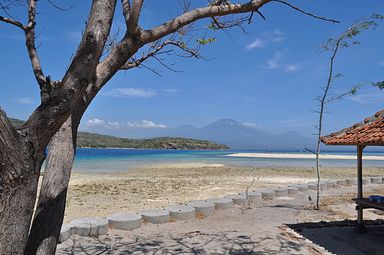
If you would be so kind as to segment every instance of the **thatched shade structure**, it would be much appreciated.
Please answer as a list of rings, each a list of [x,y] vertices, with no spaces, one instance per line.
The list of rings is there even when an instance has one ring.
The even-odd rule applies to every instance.
[[[321,137],[322,142],[328,145],[353,145],[357,146],[357,169],[358,189],[356,202],[357,204],[357,219],[356,232],[364,232],[365,230],[363,222],[363,208],[375,208],[384,210],[384,205],[373,203],[368,200],[363,198],[362,175],[362,161],[363,149],[367,146],[384,146],[384,110],[378,112],[374,115],[365,119],[361,122],[356,124],[351,127],[343,129],[339,131],[326,136]]]

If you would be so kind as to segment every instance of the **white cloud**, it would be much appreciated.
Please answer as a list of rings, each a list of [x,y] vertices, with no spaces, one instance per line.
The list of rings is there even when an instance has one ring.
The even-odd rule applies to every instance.
[[[267,60],[267,62],[265,68],[270,69],[276,69],[280,67],[280,63],[282,56],[282,52],[278,51],[276,51],[271,59]]]
[[[289,72],[293,72],[300,71],[302,67],[301,66],[300,64],[289,64],[285,66],[284,70],[289,73]]]
[[[101,119],[95,118],[93,119],[89,119],[87,123],[89,127],[94,128],[99,128],[114,129],[122,127],[122,124],[116,121],[112,122],[103,120]]]
[[[167,126],[163,124],[158,124],[152,121],[148,120],[144,120],[137,122],[130,122],[124,123],[116,121],[107,121],[102,119],[96,118],[92,118],[94,119],[89,119],[87,123],[87,127],[91,129],[118,129],[122,130],[127,129],[141,129],[162,128],[167,128]]]
[[[249,122],[243,122],[242,125],[248,127],[255,128],[259,128],[262,127],[258,124],[253,123]]]
[[[365,94],[360,94],[352,96],[347,98],[348,99],[351,101],[361,104],[378,104],[383,102],[384,100],[384,93],[383,93],[379,91],[377,93]]]
[[[128,122],[128,127],[133,129],[137,129],[146,128],[144,129],[153,128],[167,128],[167,126],[163,124],[157,124],[152,121],[146,120],[142,120],[144,121],[136,122]]]
[[[153,90],[149,89],[135,88],[115,88],[117,89],[113,89],[108,92],[104,93],[104,95],[122,97],[138,97],[147,98],[152,97],[157,95],[157,92]]]
[[[15,99],[17,103],[22,104],[33,104],[33,100],[31,98],[25,97],[21,97],[23,98],[17,98]]]
[[[264,46],[264,42],[260,39],[258,38],[257,37],[254,41],[246,46],[246,49],[249,50],[257,48],[262,48]]]
[[[276,29],[272,31],[268,31],[264,32],[262,36],[257,38],[253,41],[247,45],[246,44],[246,49],[249,50],[255,49],[262,48],[271,43],[277,43],[282,42],[285,38],[283,34],[280,30]]]
[[[274,42],[281,42],[285,40],[284,34],[280,31],[280,30],[276,29],[272,31],[266,31],[264,34],[264,38],[269,41]]]

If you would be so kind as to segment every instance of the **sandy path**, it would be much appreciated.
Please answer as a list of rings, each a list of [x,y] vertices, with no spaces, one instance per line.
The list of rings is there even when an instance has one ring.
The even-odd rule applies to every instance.
[[[283,225],[303,222],[324,220],[329,221],[336,221],[355,218],[355,211],[343,210],[344,206],[352,204],[350,200],[354,195],[356,187],[339,187],[335,188],[329,188],[323,191],[322,210],[311,210],[311,203],[307,200],[308,195],[314,196],[314,191],[302,192],[290,199],[277,199],[270,201],[259,200],[252,205],[252,209],[245,209],[241,207],[220,211],[206,218],[187,221],[178,221],[160,225],[146,224],[140,228],[132,231],[121,231],[113,229],[109,230],[107,235],[103,235],[98,238],[90,238],[73,235],[71,239],[58,246],[57,254],[327,254],[321,248],[291,234]],[[384,185],[370,185],[366,187],[367,194],[384,192]],[[384,217],[373,213],[367,214],[364,219],[379,218],[384,219]],[[339,206],[339,211],[331,209],[335,205]]]

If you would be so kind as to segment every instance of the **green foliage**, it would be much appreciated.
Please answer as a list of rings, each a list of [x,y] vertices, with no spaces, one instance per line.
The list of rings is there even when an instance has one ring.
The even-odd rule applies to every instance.
[[[212,37],[213,38],[202,39],[198,39],[196,40],[198,44],[199,43],[201,45],[205,45],[216,42],[216,38]]]
[[[185,138],[163,137],[148,139],[132,139],[122,138],[111,136],[102,135],[93,133],[79,132],[77,139],[77,146],[80,147],[103,148],[109,147],[112,148],[123,148],[146,149],[168,149],[191,150],[223,150],[230,148],[224,145],[218,144],[208,141]]]
[[[123,148],[146,149],[169,149],[192,150],[225,150],[230,149],[228,146],[208,141],[185,138],[162,137],[158,138],[146,139],[132,139],[122,138],[94,133],[84,132],[78,132],[77,141],[77,147],[102,148]],[[16,119],[8,118],[15,127],[20,127],[24,122],[24,121]]]
[[[374,14],[368,17],[364,18],[359,22],[351,26],[344,32],[336,38],[331,38],[321,45],[321,49],[328,51],[334,51],[336,47],[345,48],[361,44],[360,42],[353,39],[357,36],[360,35],[362,31],[370,29],[375,29],[378,25],[377,21],[383,20],[384,16],[379,14]]]
[[[381,81],[377,82],[373,82],[372,85],[380,89],[381,90],[383,90],[384,88],[384,81]]]

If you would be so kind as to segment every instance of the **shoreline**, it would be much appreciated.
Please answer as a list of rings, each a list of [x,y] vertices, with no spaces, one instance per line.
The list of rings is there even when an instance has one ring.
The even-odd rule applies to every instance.
[[[204,199],[242,192],[251,184],[254,177],[256,181],[249,189],[275,188],[286,185],[307,182],[315,180],[315,169],[299,167],[245,167],[199,163],[183,164],[169,164],[148,166],[117,173],[85,173],[73,172],[71,178],[68,193],[64,223],[73,219],[85,217],[104,217],[115,212],[135,212],[147,209],[160,208],[172,204]],[[355,167],[349,168],[322,168],[322,179],[337,179],[355,177],[356,172]],[[384,175],[384,168],[365,168],[364,176]]]
[[[230,157],[251,158],[266,158],[287,159],[315,159],[316,155],[312,154],[308,154],[300,153],[302,154],[284,153],[232,153],[225,156]],[[356,160],[358,156],[346,155],[321,154],[319,159],[327,159],[352,160]],[[376,156],[368,155],[363,157],[364,160],[384,160],[384,156]]]

